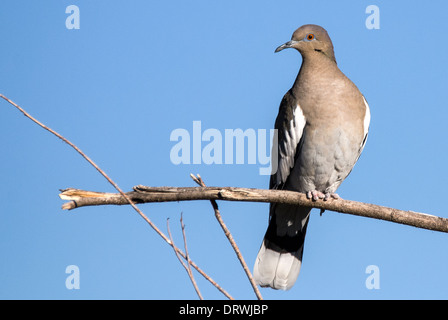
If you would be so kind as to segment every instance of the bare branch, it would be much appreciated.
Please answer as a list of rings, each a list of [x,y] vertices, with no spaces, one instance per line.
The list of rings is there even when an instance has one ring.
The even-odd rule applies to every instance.
[[[215,216],[229,241],[237,256],[237,257],[241,264],[247,276],[256,295],[259,300],[263,299],[260,292],[246,263],[230,231],[225,224],[219,211],[218,206],[215,200],[210,200],[215,213]],[[196,176],[190,174],[193,180],[202,187],[206,187],[205,183],[199,174]]]
[[[189,277],[200,300],[204,300],[202,296],[195,280],[190,266],[191,262],[188,253],[186,243],[186,239],[184,230],[184,226],[182,220],[182,215],[181,217],[181,225],[183,236],[185,248],[185,253],[188,266],[182,260],[180,255],[177,250],[174,250],[176,256],[180,262],[181,264],[185,269]],[[169,219],[167,219],[167,227],[168,233],[171,243],[173,243],[173,249],[174,247],[174,242],[171,233],[169,225]]]
[[[2,98],[20,111],[28,118],[63,141],[70,146],[76,151],[96,169],[119,193],[115,194],[126,204],[130,204],[135,211],[154,229],[159,236],[177,252],[186,259],[186,255],[170,241],[166,235],[137,207],[134,201],[130,199],[129,195],[123,192],[115,182],[92,160],[75,145],[64,137],[52,129],[48,127],[33,117],[22,108],[11,100],[0,93],[0,98]],[[228,298],[234,300],[231,296],[193,262],[191,260],[191,265],[205,278],[211,283]],[[89,196],[97,196],[102,197],[110,195],[109,193],[101,193],[101,195],[93,191]]]
[[[227,187],[149,187],[140,185],[134,187],[134,191],[126,193],[134,202],[139,203],[202,200],[214,200],[279,203],[304,206],[360,216],[388,221],[430,230],[448,233],[448,219],[414,211],[406,211],[378,205],[340,199],[319,200],[315,201],[308,199],[305,194],[293,191]],[[75,189],[64,189],[60,195],[61,199],[72,201],[63,204],[63,209],[72,209],[83,206],[102,205],[122,205],[127,204],[120,195],[112,193],[99,193]]]
[[[202,297],[197,287],[196,282],[193,276],[191,268],[191,262],[188,251],[187,244],[185,229],[185,226],[183,222],[183,213],[181,213],[181,216],[180,221],[183,238],[184,243],[184,247],[186,256],[188,271],[189,274],[191,275],[192,281],[197,291],[202,301]]]

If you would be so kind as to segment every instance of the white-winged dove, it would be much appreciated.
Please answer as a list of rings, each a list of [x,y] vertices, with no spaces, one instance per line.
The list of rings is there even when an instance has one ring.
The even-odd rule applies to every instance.
[[[271,173],[270,188],[296,191],[306,193],[307,197],[315,201],[320,199],[339,198],[335,192],[343,180],[348,176],[363,150],[367,138],[370,120],[370,111],[367,102],[356,86],[339,70],[335,58],[332,42],[325,29],[316,25],[304,25],[293,33],[291,40],[278,47],[275,52],[288,48],[297,49],[302,56],[302,65],[293,86],[283,97],[275,124],[278,141],[278,171]],[[257,283],[263,287],[287,290],[293,286],[298,276],[301,267],[305,236],[311,208],[274,203],[270,205],[270,222],[254,265],[254,277]]]

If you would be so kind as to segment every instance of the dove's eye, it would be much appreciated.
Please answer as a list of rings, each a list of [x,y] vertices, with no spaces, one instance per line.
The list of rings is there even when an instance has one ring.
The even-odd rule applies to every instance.
[[[306,40],[310,41],[314,39],[315,38],[314,34],[311,33],[306,36]]]

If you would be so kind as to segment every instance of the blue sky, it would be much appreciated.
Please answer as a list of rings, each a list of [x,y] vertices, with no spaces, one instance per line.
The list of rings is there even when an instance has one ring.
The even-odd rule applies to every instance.
[[[228,1],[224,2],[196,1],[20,1],[7,0],[0,5],[0,92],[79,146],[126,191],[139,184],[154,186],[196,186],[188,174],[199,172],[209,186],[268,187],[268,177],[259,174],[260,164],[173,164],[169,154],[174,144],[169,135],[180,127],[192,133],[193,121],[201,121],[201,130],[216,129],[224,135],[225,129],[271,130],[281,98],[294,81],[301,62],[299,53],[289,49],[274,55],[274,48],[290,39],[293,30],[308,22],[324,26],[332,38],[339,67],[360,88],[370,104],[372,118],[369,139],[359,162],[338,191],[342,198],[448,217],[443,201],[447,188],[447,117],[447,3],[443,1],[422,2],[392,1]],[[71,187],[89,190],[115,192],[105,179],[71,148],[27,119],[6,102],[0,100],[0,146],[2,150],[0,172],[0,299],[197,299],[195,291],[170,247],[128,206],[82,207],[69,212],[62,210],[58,189]],[[321,216],[315,210],[308,227],[302,271],[290,292],[261,289],[264,299],[446,299],[448,295],[448,240],[446,234],[328,211]],[[165,232],[168,217],[176,244],[182,246],[179,218],[182,211],[191,258],[236,299],[255,299],[251,286],[215,218],[209,202],[188,202],[139,205],[152,221]],[[251,269],[268,223],[268,204],[219,202],[221,213]],[[380,8],[380,30],[366,29],[366,7],[373,4]],[[68,290],[65,285],[68,265],[77,265],[80,271],[80,289]],[[80,9],[80,29],[66,29],[67,6],[75,4]],[[366,289],[366,267],[376,265],[380,273],[380,289]],[[199,287],[205,299],[223,299],[223,295],[196,274]]]

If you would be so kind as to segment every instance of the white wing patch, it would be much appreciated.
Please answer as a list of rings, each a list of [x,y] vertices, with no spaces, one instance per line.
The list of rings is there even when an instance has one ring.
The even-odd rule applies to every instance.
[[[362,97],[365,104],[366,110],[363,123],[363,128],[364,132],[363,139],[361,142],[357,158],[356,157],[355,163],[357,162],[363,150],[366,143],[369,130],[370,120],[371,115],[370,114],[370,109],[368,104],[363,95]]]
[[[368,104],[366,100],[363,95],[363,100],[365,104],[366,108],[366,112],[365,114],[363,126],[364,128],[364,133],[363,140],[361,144],[361,149],[364,147],[368,133],[369,129],[371,115],[370,114],[370,109]]]
[[[306,122],[301,106],[297,105],[293,112],[293,117],[290,121],[289,129],[284,127],[284,141],[279,141],[279,147],[278,145],[279,155],[279,160],[278,167],[276,175],[276,184],[279,185],[286,182],[291,170],[294,166],[295,157],[296,151],[303,133]]]

